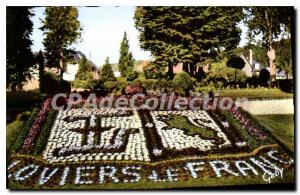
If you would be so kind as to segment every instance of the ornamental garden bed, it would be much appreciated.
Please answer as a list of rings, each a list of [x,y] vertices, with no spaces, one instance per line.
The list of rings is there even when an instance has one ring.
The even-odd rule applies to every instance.
[[[294,183],[294,165],[293,154],[275,139],[265,128],[261,126],[247,113],[240,109],[222,110],[218,108],[214,110],[156,110],[121,108],[101,108],[95,109],[83,108],[78,105],[70,109],[56,111],[51,108],[51,98],[44,102],[40,108],[34,109],[27,122],[22,126],[22,130],[9,152],[7,167],[8,188],[13,189],[144,189],[190,187],[283,183]]]

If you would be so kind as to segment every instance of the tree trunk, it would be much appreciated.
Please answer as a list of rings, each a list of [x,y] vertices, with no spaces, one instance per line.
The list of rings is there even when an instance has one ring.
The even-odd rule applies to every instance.
[[[268,64],[269,62],[270,74],[270,82],[275,81],[276,67],[274,62],[275,60],[275,51],[272,46],[273,41],[272,36],[272,23],[268,17],[268,12],[269,11],[265,10],[265,18],[267,22],[268,35],[267,42],[268,50],[267,55],[269,59]]]
[[[173,65],[170,63],[169,62],[168,69],[167,78],[172,79],[173,79],[174,73],[173,69]]]

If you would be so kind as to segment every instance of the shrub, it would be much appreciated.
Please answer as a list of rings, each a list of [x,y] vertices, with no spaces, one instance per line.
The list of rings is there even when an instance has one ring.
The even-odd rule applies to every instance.
[[[23,144],[26,137],[31,127],[35,120],[35,118],[39,111],[39,108],[34,108],[31,113],[29,118],[28,119],[21,128],[21,129],[16,132],[19,132],[19,134],[18,134],[14,144],[11,148],[10,152],[15,152],[19,150]]]
[[[72,87],[75,88],[86,88],[84,89],[88,88],[91,88],[91,81],[80,80],[76,80],[72,83]]]
[[[106,91],[111,92],[113,92],[116,88],[118,86],[118,82],[116,81],[105,81],[103,85],[106,90]]]
[[[258,80],[260,85],[266,87],[268,87],[270,78],[270,72],[266,69],[262,69],[259,74]]]
[[[54,123],[56,117],[57,111],[53,110],[50,110],[48,114],[45,122],[42,126],[42,128],[40,134],[37,139],[36,144],[34,148],[34,155],[41,154],[43,150],[44,149],[51,131],[52,126]]]
[[[50,94],[61,93],[68,93],[71,91],[71,87],[69,82],[61,79],[58,75],[52,72],[46,72],[44,73],[43,73],[41,78],[40,79],[40,92],[43,93]]]
[[[172,81],[172,84],[175,90],[176,91],[182,93],[180,92],[185,92],[183,93],[188,94],[190,89],[191,90],[194,89],[195,80],[187,73],[186,72],[183,72],[176,74]]]

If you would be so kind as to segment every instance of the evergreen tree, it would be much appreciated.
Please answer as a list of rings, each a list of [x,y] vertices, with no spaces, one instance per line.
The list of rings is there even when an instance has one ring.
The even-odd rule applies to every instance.
[[[121,76],[128,79],[128,78],[132,76],[134,69],[134,60],[132,54],[129,50],[129,43],[128,41],[126,32],[124,32],[124,36],[122,41],[121,44],[120,49],[119,66],[119,71],[121,72]]]
[[[280,37],[283,31],[288,34],[291,30],[291,24],[293,11],[293,7],[251,7],[247,8],[246,7],[247,13],[246,21],[249,29],[248,36],[251,42],[257,35],[262,35],[262,42],[266,49],[267,50],[268,62],[270,69],[270,76],[271,80],[275,79],[276,68],[275,63],[275,57],[274,40]]]
[[[10,88],[12,90],[16,90],[17,87],[20,88],[22,87],[22,82],[30,77],[30,69],[33,65],[33,55],[31,51],[30,47],[32,43],[30,36],[32,32],[33,23],[30,19],[33,15],[28,7],[7,7],[6,10],[6,72],[6,76],[7,88]]]
[[[196,67],[201,66],[219,57],[222,52],[235,49],[240,40],[241,29],[236,25],[243,17],[242,7],[178,7],[174,6],[170,7],[166,6],[163,7],[137,7],[135,14],[135,23],[137,28],[140,32],[140,42],[142,48],[151,52],[155,59],[155,64],[168,67],[168,76],[172,78],[173,74],[173,66],[182,61],[184,70],[191,75],[197,74]]]
[[[40,90],[41,88],[42,84],[43,86],[42,81],[43,80],[42,77],[44,73],[44,67],[45,69],[44,64],[44,56],[42,51],[40,50],[37,56],[36,57],[36,62],[38,63],[39,67],[39,82],[40,80],[39,85]]]
[[[79,65],[79,68],[75,78],[76,80],[89,81],[93,80],[93,76],[92,67],[89,62],[86,58],[85,56],[84,56],[81,61]]]
[[[115,81],[116,79],[113,72],[111,65],[109,62],[109,57],[107,57],[105,61],[105,63],[102,68],[100,74],[100,79],[105,82],[106,81]]]
[[[45,11],[45,19],[42,21],[43,25],[41,28],[46,36],[43,41],[44,46],[46,51],[47,51],[46,55],[48,64],[46,64],[50,67],[57,67],[60,71],[61,77],[66,67],[66,62],[72,59],[72,53],[74,49],[69,48],[71,45],[77,42],[81,35],[82,27],[81,29],[80,23],[78,19],[78,11],[76,7],[65,7],[61,6],[59,7],[47,7]]]

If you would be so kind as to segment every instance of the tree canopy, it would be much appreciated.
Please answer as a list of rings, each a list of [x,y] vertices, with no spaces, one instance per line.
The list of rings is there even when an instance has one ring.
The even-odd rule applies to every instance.
[[[134,70],[134,60],[132,54],[129,50],[129,41],[128,41],[126,32],[124,32],[124,36],[120,46],[119,66],[119,70],[121,74],[121,76],[125,78],[129,78]]]
[[[102,68],[100,74],[100,79],[105,82],[106,81],[115,81],[116,79],[114,75],[114,73],[112,69],[111,65],[109,61],[109,57],[107,57],[105,61],[105,63]]]
[[[151,52],[155,59],[157,65],[168,67],[168,75],[172,78],[173,70],[173,66],[182,61],[185,71],[192,75],[196,74],[196,66],[202,65],[217,58],[222,52],[231,50],[236,47],[240,40],[241,29],[236,25],[243,17],[242,7],[178,7],[174,6],[170,7],[166,6],[163,7],[137,7],[135,14],[135,24],[140,33],[140,43],[142,48]]]
[[[76,7],[66,7],[63,6],[59,7],[47,7],[45,10],[45,19],[42,21],[43,25],[40,29],[44,31],[44,35],[46,35],[43,41],[44,46],[46,51],[47,63],[48,67],[58,67],[61,71],[61,76],[64,71],[66,67],[66,62],[72,59],[72,50],[75,50],[71,48],[72,44],[77,43],[78,39],[81,37],[81,33],[82,29],[79,22],[78,17],[78,11]]]
[[[6,75],[7,87],[15,90],[17,86],[21,89],[22,82],[30,77],[30,69],[33,65],[33,55],[30,47],[32,43],[30,36],[32,32],[33,24],[30,19],[33,15],[29,7],[7,7],[6,10],[6,71]]]
[[[248,35],[250,41],[252,41],[256,36],[260,35],[263,37],[260,39],[267,51],[266,51],[268,58],[268,62],[270,69],[271,80],[275,79],[276,68],[275,63],[275,50],[273,46],[274,40],[280,37],[280,35],[287,34],[291,33],[292,9],[294,8],[288,7],[246,7],[245,9],[247,13],[246,22],[249,28]]]

